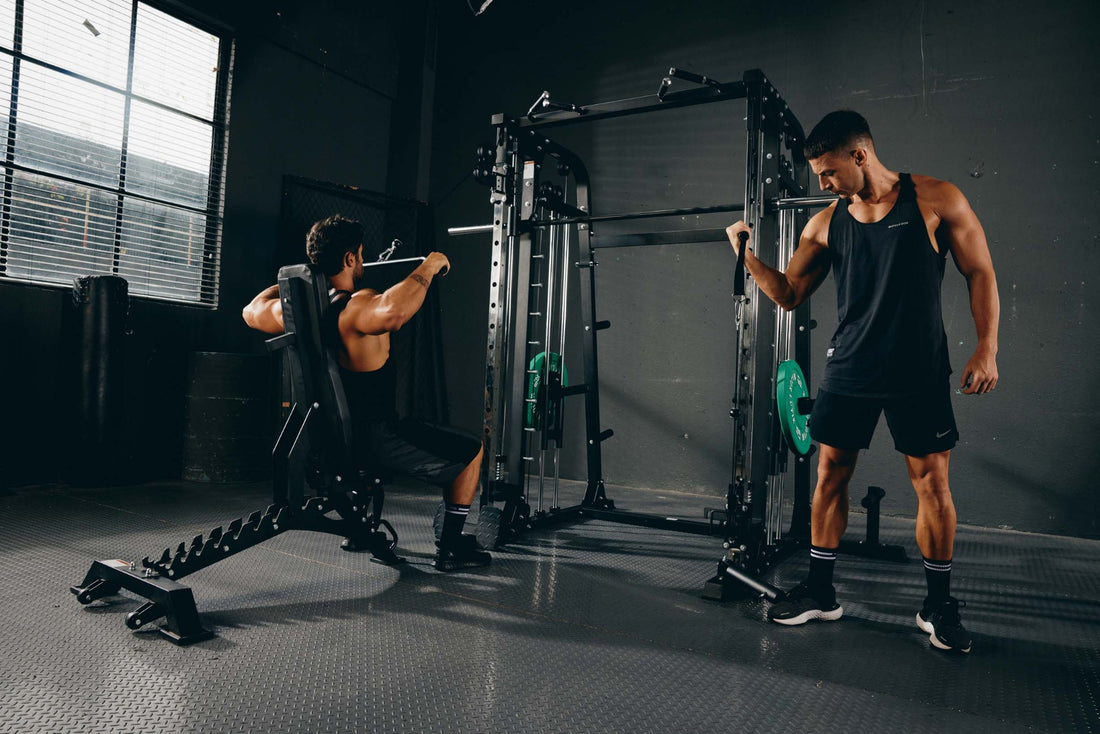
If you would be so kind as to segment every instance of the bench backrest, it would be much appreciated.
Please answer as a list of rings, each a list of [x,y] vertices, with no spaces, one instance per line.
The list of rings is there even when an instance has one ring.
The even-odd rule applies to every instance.
[[[278,280],[285,332],[294,335],[288,346],[291,386],[294,410],[309,411],[308,436],[311,453],[322,465],[314,468],[327,475],[355,476],[356,462],[352,439],[352,423],[340,375],[335,345],[330,343],[335,333],[335,326],[326,324],[326,316],[334,319],[335,311],[330,305],[328,280],[317,266],[308,264],[283,266],[279,271]]]

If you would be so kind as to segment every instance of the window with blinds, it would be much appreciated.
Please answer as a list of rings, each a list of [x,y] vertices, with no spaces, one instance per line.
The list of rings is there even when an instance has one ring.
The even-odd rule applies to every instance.
[[[131,295],[213,306],[217,300],[231,40],[137,0],[0,0],[0,121],[5,110],[9,119],[0,171],[0,279],[69,286],[76,275],[113,274],[126,278]]]

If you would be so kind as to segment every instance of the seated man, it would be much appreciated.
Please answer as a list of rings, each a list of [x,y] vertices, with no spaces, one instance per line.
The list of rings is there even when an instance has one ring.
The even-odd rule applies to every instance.
[[[395,375],[390,355],[390,336],[410,320],[422,305],[432,278],[449,270],[448,257],[433,251],[407,278],[381,293],[355,287],[364,272],[362,249],[363,229],[359,222],[337,215],[315,223],[307,236],[307,254],[328,278],[332,308],[340,309],[335,319],[327,320],[338,333],[331,335],[340,345],[338,356],[342,380],[353,425],[353,440],[361,447],[366,465],[416,477],[443,488],[446,511],[434,567],[442,571],[489,565],[490,553],[478,549],[474,536],[461,533],[478,485],[483,447],[474,437],[428,424],[398,420],[395,405]],[[284,332],[281,303],[277,284],[260,292],[242,312],[248,326],[272,335]]]

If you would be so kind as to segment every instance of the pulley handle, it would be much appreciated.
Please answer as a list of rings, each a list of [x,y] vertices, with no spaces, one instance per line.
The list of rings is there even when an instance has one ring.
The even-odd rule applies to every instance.
[[[736,261],[734,277],[734,297],[741,297],[745,295],[745,253],[749,234],[743,231],[738,233],[739,246]]]

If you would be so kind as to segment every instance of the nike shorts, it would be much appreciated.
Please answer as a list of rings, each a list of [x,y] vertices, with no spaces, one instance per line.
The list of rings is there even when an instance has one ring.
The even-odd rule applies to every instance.
[[[948,451],[956,445],[959,437],[951,403],[951,388],[948,380],[942,386],[914,394],[885,398],[843,395],[819,389],[809,420],[809,430],[813,440],[832,447],[845,450],[856,450],[869,448],[880,414],[884,413],[897,451],[908,456],[920,456]]]

